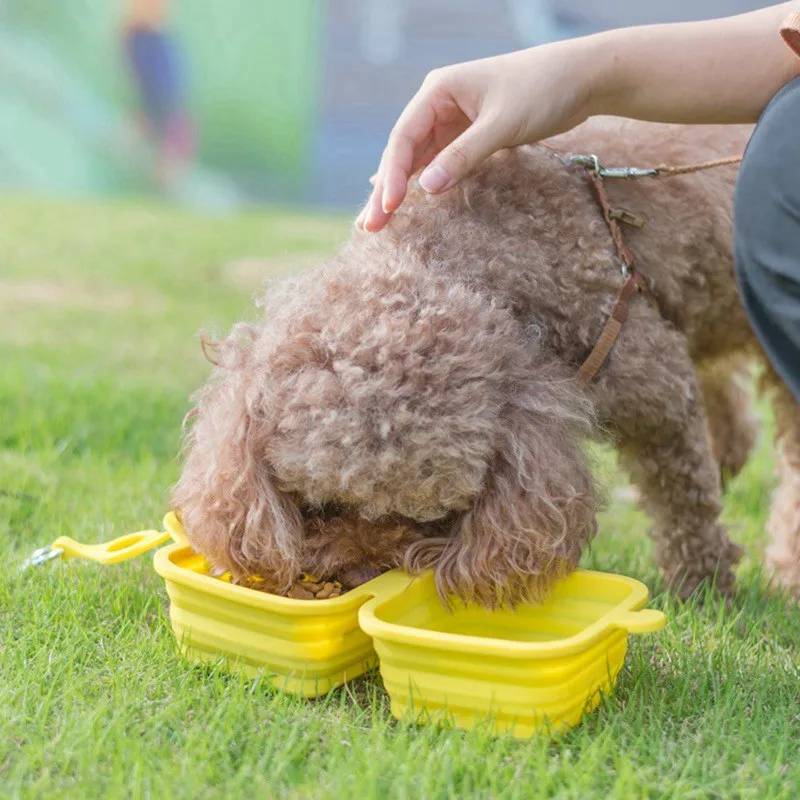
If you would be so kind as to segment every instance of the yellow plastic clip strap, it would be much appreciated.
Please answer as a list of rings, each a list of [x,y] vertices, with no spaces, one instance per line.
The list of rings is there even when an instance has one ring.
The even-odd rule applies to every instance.
[[[80,558],[90,560],[105,565],[116,564],[135,557],[161,544],[170,538],[170,533],[163,531],[148,530],[127,534],[108,542],[90,545],[78,542],[69,537],[59,537],[52,545],[53,550],[61,550],[61,558]]]
[[[169,512],[164,518],[165,531],[146,530],[125,535],[109,542],[91,545],[80,543],[69,537],[60,537],[51,545],[39,548],[21,564],[20,570],[24,571],[32,567],[41,565],[58,558],[82,558],[105,565],[116,564],[135,557],[161,544],[170,538],[181,544],[188,544],[188,538],[182,526],[179,516],[174,512]]]

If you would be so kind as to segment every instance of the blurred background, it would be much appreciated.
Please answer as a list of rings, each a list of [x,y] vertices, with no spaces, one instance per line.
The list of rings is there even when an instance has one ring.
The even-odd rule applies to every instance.
[[[707,18],[746,11],[768,4],[738,0],[583,0],[53,0],[0,0],[0,185],[39,193],[79,196],[159,195],[182,205],[220,213],[260,202],[351,210],[362,201],[391,125],[429,69],[606,28],[635,24]]]

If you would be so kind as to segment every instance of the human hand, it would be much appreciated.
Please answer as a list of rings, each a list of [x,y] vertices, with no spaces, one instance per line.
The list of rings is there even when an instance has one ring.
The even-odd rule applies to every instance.
[[[574,127],[588,117],[591,92],[586,79],[592,70],[584,69],[581,54],[581,39],[442,68],[429,74],[394,126],[373,182],[373,192],[357,220],[357,226],[372,232],[382,230],[405,197],[410,175],[425,167],[418,181],[425,191],[436,194],[451,188],[497,150],[550,137]]]
[[[374,180],[374,189],[356,224],[368,231],[380,231],[403,201],[410,176],[424,167],[419,184],[430,193],[442,192],[455,185],[487,157],[499,149],[545,139],[568,130],[596,113],[663,122],[690,124],[754,123],[777,91],[800,74],[800,62],[777,34],[782,22],[790,12],[800,13],[800,0],[795,0],[733,17],[698,22],[626,28],[436,70],[428,76],[395,125]]]

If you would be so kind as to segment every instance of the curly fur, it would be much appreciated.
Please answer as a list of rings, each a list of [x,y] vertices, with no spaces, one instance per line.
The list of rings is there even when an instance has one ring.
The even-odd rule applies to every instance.
[[[747,388],[750,376],[747,361],[734,360],[715,363],[700,372],[701,389],[707,415],[712,454],[718,465],[723,488],[742,471],[754,447],[761,428],[752,410],[751,396]]]
[[[498,153],[458,189],[432,198],[415,188],[387,230],[375,236],[356,232],[333,260],[263,294],[261,323],[238,327],[218,345],[213,379],[196,397],[197,417],[189,431],[185,468],[173,496],[194,547],[237,579],[257,573],[280,591],[305,570],[320,576],[353,574],[365,577],[392,566],[434,570],[440,594],[490,606],[540,601],[555,581],[572,571],[595,531],[600,496],[582,445],[589,437],[603,435],[617,443],[655,521],[653,534],[664,573],[685,593],[714,575],[720,588],[730,589],[739,552],[718,521],[721,505],[720,469],[732,475],[742,467],[755,435],[726,363],[758,350],[734,288],[731,245],[732,168],[692,176],[608,185],[611,200],[647,219],[644,231],[630,230],[629,241],[660,302],[661,313],[637,298],[617,344],[594,383],[586,390],[574,376],[599,336],[620,279],[613,243],[582,172],[536,146]],[[688,163],[740,151],[749,131],[596,120],[553,143],[562,150],[599,153],[606,163]]]

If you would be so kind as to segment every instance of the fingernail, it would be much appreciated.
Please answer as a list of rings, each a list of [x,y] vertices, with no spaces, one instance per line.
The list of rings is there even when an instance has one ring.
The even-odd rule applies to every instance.
[[[392,209],[390,207],[388,203],[388,190],[384,188],[384,191],[382,195],[382,199],[381,203],[384,213],[391,213]]]
[[[366,210],[366,206],[360,213],[357,218],[355,223],[357,227],[363,229],[364,219],[365,219],[367,208]]]
[[[442,191],[451,183],[451,178],[445,170],[437,164],[434,163],[424,170],[419,179],[419,183],[424,190],[429,193],[437,193]]]

